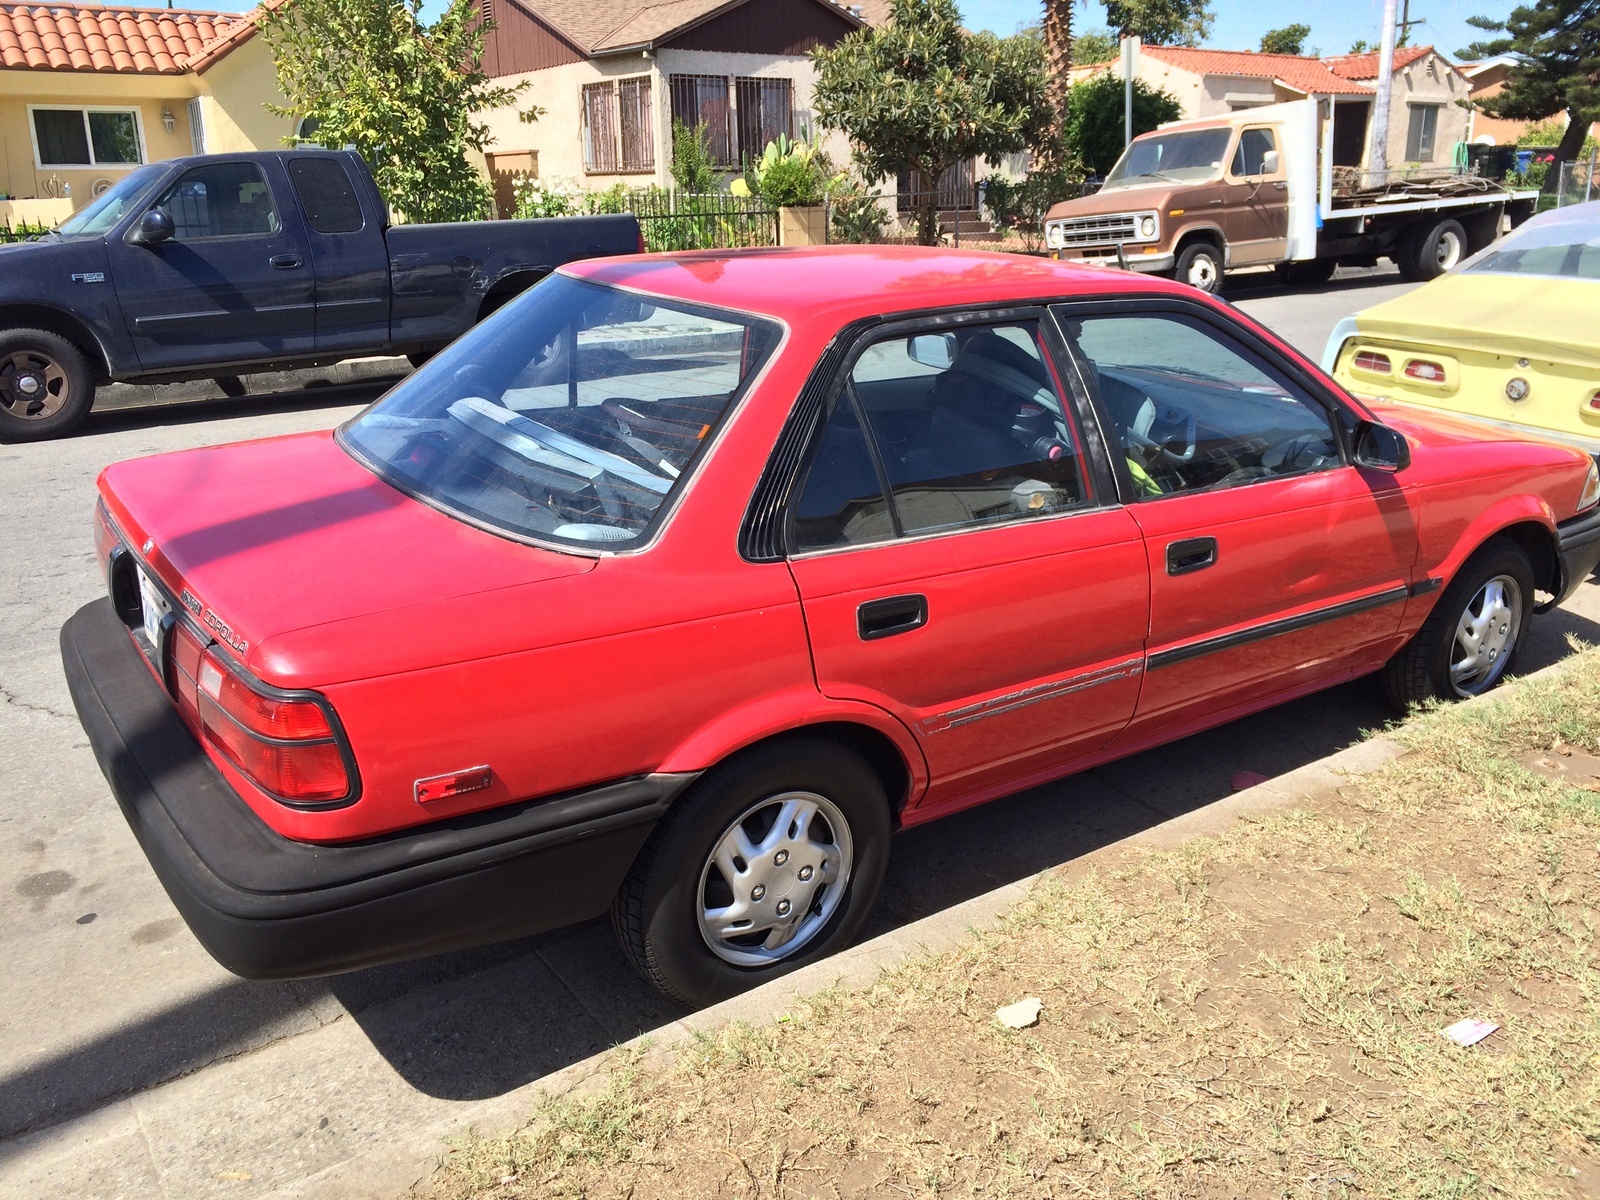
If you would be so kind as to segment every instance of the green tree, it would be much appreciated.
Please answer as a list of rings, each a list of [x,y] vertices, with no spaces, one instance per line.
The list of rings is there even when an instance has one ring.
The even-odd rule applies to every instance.
[[[1119,43],[1115,34],[1109,29],[1098,29],[1081,32],[1074,39],[1072,50],[1072,61],[1074,65],[1102,63],[1111,61],[1117,58],[1119,51]]]
[[[1374,49],[1365,39],[1358,39],[1350,46],[1349,54],[1354,55],[1366,53]]]
[[[1107,72],[1079,83],[1070,91],[1067,137],[1088,168],[1095,174],[1104,175],[1110,170],[1124,149],[1124,84],[1120,78]],[[1133,131],[1136,136],[1182,116],[1182,109],[1177,99],[1136,79],[1134,83],[1133,112]]]
[[[420,18],[421,0],[292,0],[275,9],[267,8],[261,29],[274,58],[278,85],[289,103],[267,106],[278,115],[314,121],[319,141],[335,147],[353,145],[370,166],[380,192],[392,209],[413,221],[469,220],[488,216],[492,194],[487,179],[465,158],[468,148],[481,152],[489,145],[489,129],[472,114],[514,103],[522,88],[495,85],[481,67],[486,22],[480,22],[472,0],[452,0],[432,25]],[[534,120],[539,111],[530,109],[522,118]]]
[[[1459,53],[1466,60],[1508,55],[1516,61],[1500,94],[1475,103],[1493,117],[1521,120],[1543,120],[1565,113],[1569,122],[1557,147],[1547,180],[1558,179],[1561,165],[1577,157],[1591,123],[1600,117],[1600,0],[1537,0],[1536,4],[1519,6],[1503,21],[1487,17],[1469,17],[1469,23],[1478,29],[1503,35],[1472,44]]]
[[[924,184],[917,215],[919,242],[932,245],[938,238],[937,196],[932,186],[946,169],[966,159],[982,156],[994,164],[1004,154],[1046,144],[1051,125],[1042,41],[1022,35],[1005,38],[963,31],[954,0],[892,0],[891,19],[884,25],[855,31],[832,47],[811,52],[818,73],[812,100],[820,126],[841,130],[851,139],[854,157],[864,179],[873,180],[909,171]]]
[[[1148,43],[1196,46],[1209,34],[1214,17],[1208,0],[1106,0],[1105,7],[1109,26],[1118,38],[1136,36]]]
[[[704,126],[689,127],[677,120],[672,123],[671,173],[678,190],[692,194],[704,194],[718,191],[722,175],[715,163]]]
[[[1268,31],[1260,40],[1260,50],[1265,53],[1300,55],[1304,53],[1305,42],[1311,31],[1308,25],[1300,23],[1294,23],[1281,28]]]

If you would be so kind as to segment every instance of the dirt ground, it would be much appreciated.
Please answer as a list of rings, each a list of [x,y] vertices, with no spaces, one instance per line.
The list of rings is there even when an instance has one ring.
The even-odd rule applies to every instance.
[[[513,1138],[464,1142],[449,1154],[438,1197],[898,1197],[902,1196],[1275,1198],[1600,1196],[1600,975],[1594,952],[1600,909],[1600,799],[1586,754],[1600,752],[1600,653],[1586,651],[1563,675],[1516,684],[1497,702],[1423,713],[1392,732],[1409,751],[1378,774],[1170,853],[1134,849],[1049,878],[1006,921],[960,950],[912,961],[864,992],[820,994],[768,1028],[736,1027],[686,1048],[639,1056],[618,1052],[596,1086],[549,1103]],[[1469,1016],[1498,1023],[1500,1030],[1468,1049],[1444,1039],[1440,1029]],[[994,1010],[1029,996],[1043,1001],[1037,1025],[1003,1029]]]

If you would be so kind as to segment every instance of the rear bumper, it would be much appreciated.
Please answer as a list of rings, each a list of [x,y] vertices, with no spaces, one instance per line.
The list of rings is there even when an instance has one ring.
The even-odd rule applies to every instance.
[[[156,681],[107,599],[82,607],[61,629],[62,659],[75,707],[103,771],[135,835],[172,900],[197,938],[223,966],[246,978],[295,978],[335,973],[536,933],[604,913],[655,822],[696,774],[652,775],[464,817],[355,844],[315,845],[287,840],[265,826],[216,770]]]
[[[1558,604],[1568,597],[1579,584],[1592,573],[1600,562],[1600,506],[1589,512],[1557,525],[1557,554],[1561,571],[1560,592],[1553,604]]]

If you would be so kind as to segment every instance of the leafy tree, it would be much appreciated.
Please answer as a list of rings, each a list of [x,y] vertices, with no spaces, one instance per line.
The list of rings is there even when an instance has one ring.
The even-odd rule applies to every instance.
[[[1115,34],[1108,29],[1082,31],[1075,37],[1072,48],[1072,61],[1074,65],[1109,62],[1117,58],[1119,51],[1119,43]]]
[[[818,124],[843,131],[852,141],[854,157],[863,176],[870,180],[909,171],[924,182],[917,214],[919,242],[932,245],[938,238],[938,198],[932,186],[946,169],[963,160],[981,156],[995,164],[1002,155],[1047,142],[1051,124],[1042,43],[1036,38],[964,32],[953,0],[892,0],[891,18],[885,25],[858,30],[834,45],[811,52],[818,72],[813,100]]]
[[[1124,82],[1110,73],[1098,75],[1073,86],[1069,100],[1067,136],[1087,167],[1096,174],[1103,175],[1109,171],[1125,148]],[[1182,108],[1178,100],[1165,91],[1156,89],[1136,79],[1133,98],[1133,131],[1136,136],[1182,116]]]
[[[1500,94],[1475,103],[1493,117],[1522,120],[1542,120],[1566,113],[1569,122],[1557,147],[1548,177],[1559,178],[1561,164],[1573,160],[1578,155],[1591,122],[1600,117],[1600,0],[1538,0],[1532,5],[1520,5],[1503,21],[1487,17],[1468,18],[1472,26],[1501,36],[1474,43],[1460,52],[1461,57],[1475,60],[1508,54],[1516,61]]]
[[[1208,0],[1106,0],[1105,6],[1108,24],[1118,37],[1138,36],[1146,43],[1196,46],[1209,34],[1214,17]]]
[[[1300,55],[1304,53],[1304,44],[1311,31],[1308,25],[1300,23],[1294,23],[1281,28],[1268,31],[1260,40],[1260,50],[1265,53]]]
[[[689,127],[675,119],[672,128],[671,173],[679,190],[691,194],[705,194],[719,190],[721,174],[716,165],[709,145],[707,131],[703,126]]]
[[[1348,53],[1353,55],[1366,53],[1374,49],[1365,39],[1357,39],[1351,46]]]
[[[315,121],[319,140],[330,146],[353,145],[371,167],[378,187],[389,206],[412,221],[474,220],[488,215],[492,193],[487,180],[466,158],[468,148],[481,152],[489,145],[490,130],[472,114],[512,104],[523,88],[496,85],[483,70],[481,61],[485,32],[493,26],[479,19],[472,0],[452,0],[432,25],[420,17],[421,0],[291,0],[277,8],[266,8],[261,31],[274,57],[277,83],[289,103],[267,107],[278,115]],[[521,113],[523,120],[537,119],[538,109]]]

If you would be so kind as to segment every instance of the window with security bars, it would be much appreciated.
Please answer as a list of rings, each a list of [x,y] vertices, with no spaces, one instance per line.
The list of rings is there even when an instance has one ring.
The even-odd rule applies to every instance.
[[[619,123],[621,168],[625,171],[648,171],[654,168],[654,151],[651,78],[646,75],[621,80],[618,85],[620,117]]]
[[[617,107],[616,89],[611,81],[583,86],[583,120],[582,133],[585,171],[595,173],[615,172],[618,168]]]
[[[779,136],[792,137],[792,80],[743,77],[734,80],[738,138],[738,157],[741,164],[758,159],[768,143],[776,140]]]
[[[730,90],[728,77],[712,75],[686,75],[676,74],[669,77],[672,120],[690,129],[702,131],[714,162],[723,168],[737,165],[733,158],[730,134]]]

